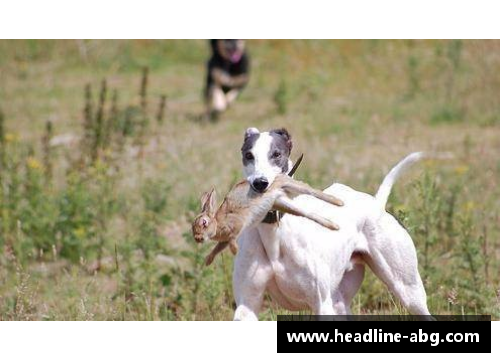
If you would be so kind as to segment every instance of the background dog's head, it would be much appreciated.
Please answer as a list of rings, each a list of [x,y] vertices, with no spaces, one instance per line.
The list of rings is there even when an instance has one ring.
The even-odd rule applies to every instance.
[[[255,128],[248,128],[245,133],[243,145],[241,149],[242,153],[242,159],[245,176],[254,190],[260,192],[264,192],[273,182],[276,176],[281,173],[287,173],[291,166],[290,155],[292,148],[292,143],[291,136],[285,128],[275,129],[268,132],[261,132]]]
[[[218,39],[212,41],[212,46],[214,54],[220,55],[223,59],[232,63],[238,63],[242,57],[244,53],[245,49],[245,41],[240,39]]]

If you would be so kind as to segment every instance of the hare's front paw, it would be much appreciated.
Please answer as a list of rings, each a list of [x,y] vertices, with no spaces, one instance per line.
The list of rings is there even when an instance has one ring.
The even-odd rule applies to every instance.
[[[213,263],[214,259],[215,256],[211,254],[209,254],[205,259],[205,264],[206,266],[210,266]]]
[[[235,243],[230,243],[230,249],[233,255],[236,255],[238,251],[238,245]]]

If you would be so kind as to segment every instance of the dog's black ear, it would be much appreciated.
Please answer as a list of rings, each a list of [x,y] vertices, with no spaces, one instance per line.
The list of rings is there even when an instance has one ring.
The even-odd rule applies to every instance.
[[[293,147],[292,138],[290,134],[286,128],[282,128],[278,129],[275,129],[270,132],[277,134],[281,136],[285,139],[285,140],[290,153]]]

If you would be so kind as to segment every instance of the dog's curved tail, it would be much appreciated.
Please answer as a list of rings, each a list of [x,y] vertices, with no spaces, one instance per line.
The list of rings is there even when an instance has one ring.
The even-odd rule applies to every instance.
[[[382,209],[385,209],[386,204],[392,188],[397,179],[401,176],[401,174],[405,171],[411,166],[422,159],[427,157],[427,154],[423,152],[415,152],[408,155],[395,166],[391,170],[385,177],[376,194],[375,197]]]

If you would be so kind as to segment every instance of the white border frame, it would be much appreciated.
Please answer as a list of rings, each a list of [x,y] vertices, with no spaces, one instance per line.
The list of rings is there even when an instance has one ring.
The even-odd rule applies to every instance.
[[[423,0],[415,1],[393,0],[325,0],[291,1],[253,0],[244,2],[233,0],[193,0],[171,1],[149,0],[134,1],[130,0],[43,0],[2,1],[0,17],[0,36],[7,38],[151,38],[155,39],[170,38],[353,38],[499,38],[498,14],[500,14],[500,2],[492,0]]]

